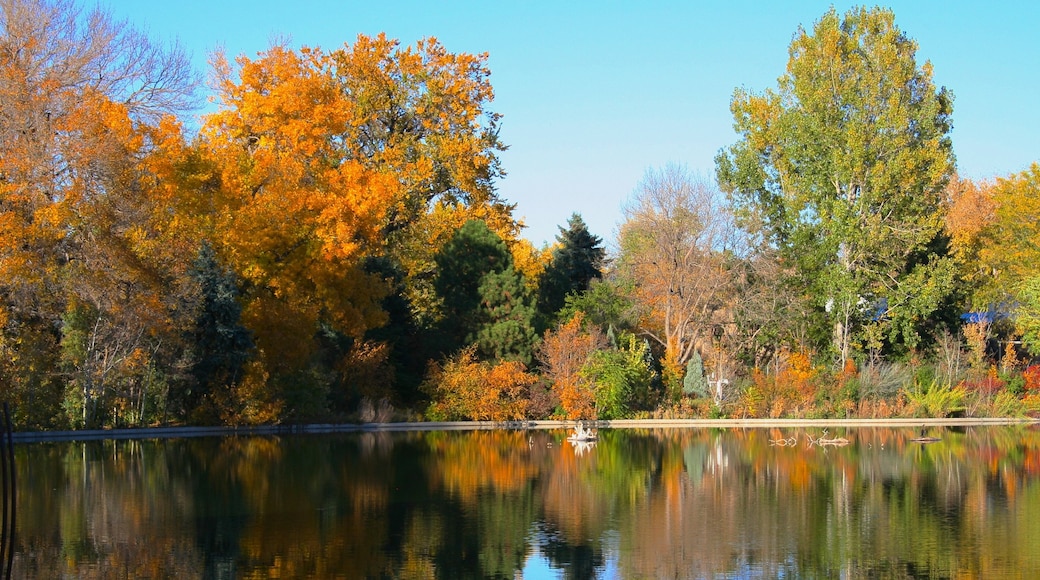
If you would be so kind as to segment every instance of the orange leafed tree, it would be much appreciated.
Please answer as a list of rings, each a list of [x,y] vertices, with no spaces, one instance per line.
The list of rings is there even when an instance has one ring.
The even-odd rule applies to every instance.
[[[234,66],[218,53],[214,62],[222,109],[208,118],[202,130],[201,148],[212,167],[201,164],[194,180],[218,182],[217,188],[199,188],[194,207],[208,209],[199,227],[246,283],[245,322],[254,330],[260,352],[270,354],[292,343],[300,347],[279,357],[282,367],[297,366],[312,348],[307,345],[319,321],[354,337],[386,320],[379,303],[386,291],[382,280],[366,273],[361,264],[366,257],[413,251],[420,256],[408,263],[397,255],[398,261],[419,271],[430,262],[421,258],[437,246],[428,239],[409,251],[401,240],[415,239],[435,205],[497,208],[508,217],[510,207],[495,203],[492,181],[498,174],[496,116],[484,108],[492,97],[484,55],[451,54],[432,38],[402,49],[396,40],[360,35],[354,44],[331,51],[275,45],[254,60],[239,56]]]
[[[984,234],[992,225],[995,218],[995,204],[993,198],[993,185],[989,183],[979,183],[954,175],[946,189],[946,205],[945,228],[951,240],[951,250],[963,275],[970,282],[976,285],[992,277],[992,265],[988,266],[981,261],[981,254],[984,242]]]
[[[731,307],[736,279],[727,258],[735,247],[736,238],[731,216],[716,185],[693,175],[682,166],[669,165],[662,169],[649,171],[638,187],[620,230],[618,271],[633,284],[633,296],[642,308],[641,332],[663,347],[665,374],[673,380],[680,377],[682,369],[713,327],[725,319],[725,311]]]
[[[585,327],[583,315],[579,310],[570,320],[547,333],[537,353],[537,358],[542,368],[543,375],[550,382],[552,390],[559,400],[567,419],[596,419],[594,384],[582,372],[591,354],[595,351],[606,347],[606,337],[594,326]]]
[[[997,180],[992,187],[993,218],[991,224],[979,235],[982,239],[980,257],[983,263],[991,265],[994,279],[1004,292],[1014,291],[1022,281],[1035,275],[1040,265],[1040,163],[1033,163],[1028,170]]]
[[[102,10],[82,11],[68,0],[6,0],[0,3],[0,292],[0,377],[13,390],[6,395],[18,403],[19,423],[37,425],[49,422],[41,416],[24,416],[59,405],[62,397],[49,389],[57,379],[84,379],[83,357],[73,352],[67,318],[83,305],[94,309],[95,344],[100,344],[102,334],[125,346],[118,358],[139,369],[155,349],[139,349],[144,343],[129,339],[138,334],[153,340],[164,322],[154,274],[166,269],[151,248],[147,186],[135,165],[151,151],[146,134],[162,115],[182,112],[192,104],[195,79],[188,60],[179,50],[157,46],[125,23],[114,20]],[[79,360],[64,378],[58,371],[58,358]],[[66,408],[83,403],[71,399]]]

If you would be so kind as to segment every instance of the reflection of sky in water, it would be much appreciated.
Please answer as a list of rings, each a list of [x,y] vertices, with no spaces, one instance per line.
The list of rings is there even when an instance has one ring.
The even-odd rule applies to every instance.
[[[554,567],[547,556],[542,553],[540,546],[551,540],[546,534],[538,529],[541,526],[535,525],[528,535],[528,540],[531,547],[525,560],[521,573],[521,577],[526,580],[561,579],[565,577],[565,571],[558,567]],[[606,565],[596,568],[595,578],[599,580],[612,580],[620,578],[618,567],[618,558],[620,539],[620,535],[613,531],[607,531],[602,540],[603,545],[608,551]]]

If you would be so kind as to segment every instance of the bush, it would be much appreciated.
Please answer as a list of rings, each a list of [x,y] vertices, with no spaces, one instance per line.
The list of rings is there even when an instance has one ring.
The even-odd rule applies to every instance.
[[[442,368],[434,367],[423,387],[433,400],[427,414],[433,420],[479,420],[502,421],[525,419],[528,409],[530,388],[536,383],[536,379],[521,362],[513,361],[501,362],[496,365],[476,360],[475,346],[465,349],[447,361]]]
[[[966,403],[968,396],[968,391],[961,385],[953,387],[947,384],[933,382],[925,386],[916,385],[913,389],[904,389],[903,394],[907,401],[907,414],[913,417],[928,417],[943,418],[962,413],[966,410]]]

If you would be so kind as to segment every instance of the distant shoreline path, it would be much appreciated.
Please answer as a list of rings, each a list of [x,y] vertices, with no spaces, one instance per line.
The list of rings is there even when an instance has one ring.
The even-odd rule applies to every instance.
[[[890,419],[693,419],[682,420],[650,419],[587,421],[505,421],[370,423],[310,424],[239,427],[162,427],[123,429],[64,431],[16,432],[12,436],[16,443],[81,440],[119,440],[249,435],[291,435],[372,432],[503,430],[547,429],[569,429],[579,424],[595,428],[646,429],[669,428],[779,428],[802,427],[908,427],[1022,425],[1040,424],[1040,419],[1016,418],[894,418]]]

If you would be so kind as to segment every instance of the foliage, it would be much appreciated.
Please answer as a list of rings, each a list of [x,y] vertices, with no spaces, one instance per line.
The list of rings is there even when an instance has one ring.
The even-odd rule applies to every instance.
[[[901,363],[881,363],[864,368],[857,377],[859,394],[863,398],[874,400],[890,399],[898,395],[900,391],[913,383],[913,376],[912,369]]]
[[[1002,299],[998,292],[1013,292],[1024,282],[1033,276],[1040,264],[1040,189],[1040,161],[1024,171],[996,181],[991,187],[992,219],[979,234],[980,242],[979,259],[990,275],[987,281],[991,286],[988,295],[994,299]]]
[[[469,347],[447,360],[442,367],[434,366],[423,388],[430,394],[432,402],[427,412],[429,419],[446,421],[451,420],[504,421],[522,419],[526,417],[528,389],[536,382],[535,377],[527,372],[523,364],[515,361],[506,361],[494,364],[478,361],[474,347]]]
[[[595,404],[598,419],[617,419],[628,418],[637,410],[649,408],[653,395],[651,389],[656,377],[651,362],[649,345],[632,334],[628,334],[621,339],[619,348],[594,351],[582,371],[583,375],[594,384]]]
[[[793,274],[816,298],[816,305],[834,329],[833,346],[841,367],[848,358],[858,327],[874,319],[890,325],[889,340],[913,350],[921,341],[919,323],[934,313],[950,291],[952,270],[947,257],[933,244],[942,229],[942,193],[954,165],[949,135],[952,95],[933,86],[931,64],[918,65],[915,58],[917,45],[896,26],[891,10],[854,8],[841,17],[831,8],[810,31],[799,30],[791,44],[787,73],[779,79],[778,90],[755,95],[737,89],[731,104],[740,141],[716,157],[720,182],[731,197],[742,221],[797,269]]]
[[[533,321],[535,313],[528,289],[513,267],[512,257],[502,239],[481,220],[470,220],[463,225],[435,257],[438,268],[434,286],[443,304],[440,327],[443,337],[441,347],[444,352],[450,352],[467,344],[477,344],[482,359],[509,359],[529,362],[537,337],[534,331]]]
[[[963,413],[966,409],[966,404],[969,394],[965,387],[959,385],[955,386],[933,382],[925,385],[917,384],[912,387],[905,388],[902,392],[907,401],[907,413],[913,417],[931,417],[942,418],[951,416],[957,413]]]
[[[559,399],[564,418],[569,419],[595,419],[596,415],[594,382],[590,381],[584,370],[594,354],[607,346],[606,338],[596,325],[586,325],[584,316],[579,310],[572,318],[546,333],[544,339],[537,349],[537,358],[544,378],[549,381],[550,387],[555,396]]]
[[[713,184],[693,176],[683,167],[670,165],[658,171],[648,171],[639,186],[632,203],[625,211],[626,217],[619,234],[618,272],[630,285],[635,301],[641,308],[640,330],[664,349],[665,366],[680,370],[713,324],[717,323],[730,302],[733,280],[726,255],[733,241],[733,228],[721,195]]]
[[[221,267],[213,250],[207,242],[203,244],[188,276],[198,285],[200,297],[197,313],[187,341],[193,354],[188,373],[194,381],[176,396],[185,416],[190,416],[206,395],[216,390],[225,389],[237,382],[244,366],[253,352],[254,345],[249,330],[242,326],[238,283],[234,273]]]
[[[1026,279],[1019,287],[1017,295],[1018,299],[1015,321],[1017,327],[1022,333],[1022,342],[1032,355],[1040,357],[1040,276],[1033,276]]]
[[[1028,367],[1023,373],[1024,383],[1024,389],[1031,394],[1040,394],[1040,365],[1033,364]]]
[[[696,396],[702,398],[706,398],[710,396],[707,380],[704,373],[703,362],[699,353],[695,351],[687,362],[685,375],[683,379],[683,394]]]
[[[567,228],[560,227],[556,246],[551,253],[551,260],[540,277],[538,293],[538,309],[541,316],[549,320],[564,307],[568,296],[588,291],[591,281],[602,278],[606,260],[606,252],[599,237],[592,235],[579,214],[575,213],[569,218]]]
[[[589,323],[595,325],[604,333],[633,330],[637,327],[636,305],[630,297],[630,290],[628,282],[614,278],[593,279],[585,292],[567,295],[565,305],[556,315],[561,320],[569,320],[580,312]]]
[[[513,360],[526,364],[530,364],[538,338],[533,324],[536,314],[532,299],[521,275],[512,268],[499,272],[491,272],[484,276],[478,289],[481,299],[481,319],[471,338],[484,358],[492,360]]]

